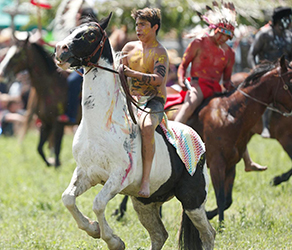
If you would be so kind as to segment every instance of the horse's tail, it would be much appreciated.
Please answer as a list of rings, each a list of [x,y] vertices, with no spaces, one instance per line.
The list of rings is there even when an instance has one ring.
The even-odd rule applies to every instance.
[[[199,232],[187,215],[183,210],[182,217],[181,226],[179,234],[179,249],[182,250],[202,250],[202,242],[200,238]]]

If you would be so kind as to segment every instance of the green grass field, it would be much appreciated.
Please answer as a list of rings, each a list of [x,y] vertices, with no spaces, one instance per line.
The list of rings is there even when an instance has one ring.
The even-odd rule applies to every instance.
[[[61,156],[62,167],[56,170],[52,167],[46,167],[36,151],[38,136],[37,131],[31,131],[21,146],[17,142],[17,138],[10,138],[0,137],[0,249],[64,249],[68,250],[79,249],[108,249],[103,241],[94,239],[78,228],[74,220],[62,203],[61,198],[62,193],[68,185],[75,166],[71,151],[73,136],[67,134],[63,140]],[[274,188],[268,184],[274,176],[292,168],[290,160],[277,141],[254,136],[249,144],[249,150],[253,159],[259,163],[270,167],[264,172],[253,172],[245,173],[242,161],[237,165],[237,171],[233,193],[233,204],[225,213],[225,229],[216,235],[215,249],[265,250],[270,249],[292,249],[292,179],[288,182]],[[127,249],[149,249],[150,241],[146,231],[139,222],[130,202],[128,204],[128,212],[122,221],[118,222],[111,214],[116,209],[123,197],[118,194],[108,205],[106,211],[106,217],[115,232],[124,240]],[[177,248],[177,238],[181,217],[181,207],[178,200],[174,199],[163,205],[163,221],[169,233],[169,237],[163,249],[168,250]],[[92,202],[101,187],[97,186],[88,191],[77,199],[77,203],[83,213],[93,219]],[[213,209],[215,205],[215,199],[212,184],[210,184],[207,205],[207,209]],[[210,222],[218,230],[218,216]]]

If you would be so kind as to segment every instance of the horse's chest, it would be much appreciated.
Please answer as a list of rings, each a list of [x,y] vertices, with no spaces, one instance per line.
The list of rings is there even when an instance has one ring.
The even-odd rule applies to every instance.
[[[78,165],[86,166],[90,166],[96,164],[100,165],[104,165],[104,161],[105,163],[107,155],[103,153],[103,152],[98,145],[93,145],[95,144],[91,141],[81,140],[75,140],[72,147],[73,155]]]
[[[105,143],[101,143],[103,142],[103,137],[98,135],[94,136],[93,132],[91,136],[88,135],[87,130],[83,130],[78,128],[78,129],[74,137],[72,149],[73,155],[77,163],[84,165],[92,165],[93,163],[97,164],[101,164],[102,160],[106,162],[106,158],[108,154],[105,147]],[[81,127],[82,129],[82,124]]]

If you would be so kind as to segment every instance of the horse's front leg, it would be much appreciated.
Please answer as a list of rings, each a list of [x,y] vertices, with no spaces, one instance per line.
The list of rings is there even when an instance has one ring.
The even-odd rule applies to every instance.
[[[97,219],[99,223],[100,231],[100,235],[102,239],[106,242],[109,249],[112,250],[121,250],[125,249],[125,245],[123,241],[116,235],[113,232],[105,218],[105,214],[104,214],[106,206],[111,199],[123,189],[121,184],[121,180],[115,177],[122,176],[117,173],[115,173],[107,180],[103,188],[102,189],[95,198],[93,205],[93,210],[97,217]]]
[[[69,210],[73,217],[76,221],[79,228],[87,232],[87,234],[93,237],[94,238],[100,238],[100,231],[99,226],[97,222],[93,222],[87,217],[82,214],[76,205],[76,198],[87,190],[92,187],[86,174],[83,170],[77,167],[74,172],[70,183],[68,187],[64,192],[62,196],[62,200],[67,209]]]
[[[224,219],[225,198],[225,191],[224,187],[225,179],[225,164],[223,160],[221,160],[215,159],[218,161],[209,162],[208,165],[210,169],[210,173],[212,182],[216,197],[217,206],[219,217],[219,222],[222,222]],[[211,213],[216,214],[216,209],[212,211],[211,212]],[[209,220],[210,218],[210,214],[208,214],[209,212],[207,214]]]

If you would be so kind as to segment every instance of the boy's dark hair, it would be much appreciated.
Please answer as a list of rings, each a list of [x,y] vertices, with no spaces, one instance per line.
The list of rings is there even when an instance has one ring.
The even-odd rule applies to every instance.
[[[157,35],[160,28],[161,22],[161,13],[160,9],[156,8],[148,8],[148,7],[146,8],[137,10],[133,10],[131,14],[131,15],[136,22],[137,18],[143,19],[149,21],[151,25],[151,29],[154,25],[158,24],[158,28],[156,31],[156,35]]]

